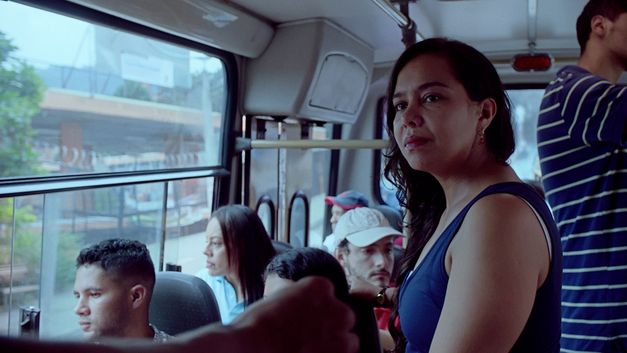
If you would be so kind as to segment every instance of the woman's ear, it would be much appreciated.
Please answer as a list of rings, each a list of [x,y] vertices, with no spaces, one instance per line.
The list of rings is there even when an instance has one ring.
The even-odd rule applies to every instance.
[[[495,116],[497,112],[497,104],[493,98],[485,98],[480,104],[480,111],[479,126],[481,131],[485,131],[490,124],[492,120]]]

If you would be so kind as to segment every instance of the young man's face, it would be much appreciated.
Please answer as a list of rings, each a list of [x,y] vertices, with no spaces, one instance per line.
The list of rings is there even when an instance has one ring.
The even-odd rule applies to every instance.
[[[608,34],[606,38],[606,42],[608,47],[620,62],[622,66],[623,70],[627,71],[627,12],[624,12],[617,17],[613,22],[608,20],[609,24],[608,29]]]
[[[124,283],[113,279],[97,264],[82,265],[77,269],[74,287],[74,294],[77,299],[77,304],[74,310],[79,317],[79,324],[84,333],[84,338],[93,339],[100,337],[123,337],[125,327],[132,312],[132,298],[131,289],[126,287]]]
[[[388,287],[390,283],[392,269],[394,264],[393,251],[393,244],[394,236],[387,236],[368,246],[360,248],[349,243],[347,245],[347,249],[338,250],[342,253],[339,260],[349,276],[357,276],[379,287]]]

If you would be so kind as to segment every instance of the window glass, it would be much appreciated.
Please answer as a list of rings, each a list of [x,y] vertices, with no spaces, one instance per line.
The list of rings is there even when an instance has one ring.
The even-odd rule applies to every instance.
[[[271,239],[275,239],[274,225],[275,221],[275,207],[273,201],[268,197],[262,197],[259,202],[260,202],[257,206],[257,214],[261,221],[268,235]]]
[[[145,37],[94,24],[10,2],[0,2],[0,78],[3,89],[0,94],[3,107],[0,111],[0,160],[4,160],[0,178],[163,169],[217,165],[220,153],[220,131],[223,120],[226,98],[224,65],[217,57]]]
[[[251,151],[250,196],[249,204],[254,205],[263,194],[267,195],[273,200],[278,213],[283,215],[279,220],[286,220],[290,199],[294,193],[301,191],[309,201],[309,237],[307,246],[321,246],[323,237],[325,205],[324,200],[329,184],[329,170],[331,151],[327,149],[302,149],[294,148],[292,149],[259,149]],[[292,120],[286,120],[281,123],[273,121],[265,121],[264,127],[266,140],[299,140],[301,136],[301,126],[299,122]],[[325,126],[309,126],[309,140],[321,140],[330,139],[332,135],[332,123]],[[283,241],[287,240],[287,222],[275,225],[278,232],[275,239]],[[254,119],[251,136],[256,137],[259,130],[258,119]]]
[[[512,104],[511,108],[516,146],[515,152],[510,158],[510,164],[522,180],[539,180],[541,174],[537,149],[536,128],[540,104],[544,93],[544,89],[511,89],[507,91]]]
[[[308,216],[306,212],[307,210],[305,195],[300,193],[294,197],[290,206],[290,212],[289,216],[290,221],[289,226],[289,243],[294,247],[301,247],[306,246],[307,234],[306,224],[307,222],[306,217]]]
[[[45,337],[80,337],[81,335],[73,309],[76,301],[72,294],[75,271],[75,259],[81,249],[109,238],[124,238],[137,240],[147,245],[155,267],[159,266],[162,233],[163,207],[165,183],[144,184],[45,194],[43,218],[45,226],[43,234],[42,255],[42,265],[43,271],[41,280],[41,327],[40,336]]]
[[[205,255],[202,253],[205,249],[205,231],[211,212],[211,207],[213,200],[213,178],[201,178],[197,179],[174,181],[168,183],[166,242],[164,250],[164,262],[181,266],[183,273],[194,274],[206,267]]]
[[[41,251],[42,247],[42,223],[43,195],[0,199],[0,334],[16,335],[19,331],[20,319],[19,315],[20,307],[31,307],[40,308],[40,283],[42,263]],[[52,274],[58,274],[62,271],[67,270],[66,262]],[[66,249],[69,245],[64,238],[62,246]]]

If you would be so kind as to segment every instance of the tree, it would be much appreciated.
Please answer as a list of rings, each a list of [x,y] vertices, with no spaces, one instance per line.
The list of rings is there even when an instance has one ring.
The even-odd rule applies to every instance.
[[[39,107],[43,97],[44,85],[42,80],[36,73],[33,67],[21,60],[10,55],[17,49],[11,42],[4,33],[0,32],[0,177],[28,176],[38,174],[40,170],[37,160],[37,155],[33,150],[30,143],[33,136],[33,131],[31,127],[31,120],[39,111]]]

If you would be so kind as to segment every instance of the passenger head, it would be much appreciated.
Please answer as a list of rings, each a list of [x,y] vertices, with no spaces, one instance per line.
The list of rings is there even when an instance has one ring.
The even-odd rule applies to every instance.
[[[379,287],[386,287],[390,285],[391,274],[394,264],[393,250],[395,238],[403,235],[398,231],[391,227],[383,214],[375,209],[363,207],[347,211],[338,222],[335,233],[337,244],[335,255],[345,271],[346,275],[359,277]]]
[[[76,276],[74,286],[74,294],[77,299],[75,312],[79,317],[79,323],[86,338],[92,339],[105,336],[118,337],[141,337],[140,332],[145,332],[148,328],[148,311],[155,280],[155,271],[149,252],[144,244],[137,241],[122,239],[108,239],[82,250],[76,260]]]
[[[207,244],[204,253],[207,257],[207,266],[210,276],[225,276],[236,289],[240,289],[248,305],[263,297],[263,273],[266,266],[275,253],[270,239],[260,219],[252,209],[242,205],[227,205],[218,209],[212,214],[207,227]]]
[[[303,247],[289,250],[274,257],[266,268],[265,275],[266,282],[264,295],[268,295],[288,286],[297,281],[305,277],[312,276],[320,276],[329,279],[334,285],[336,297],[345,301],[348,297],[348,284],[343,270],[341,266],[335,258],[327,252],[320,249]]]
[[[576,23],[577,35],[577,39],[580,46],[581,55],[583,54],[586,48],[592,29],[592,22],[595,17],[599,16],[614,23],[623,14],[627,13],[627,2],[624,0],[590,0],[585,6],[578,18]],[[622,46],[627,48],[627,43],[623,42]],[[623,34],[623,41],[626,40],[625,34]],[[627,19],[622,20],[627,22]]]
[[[356,208],[363,207],[368,207],[369,203],[366,197],[362,193],[352,190],[348,190],[334,197],[330,196],[325,197],[325,203],[328,205],[332,205],[330,222],[333,232],[337,223],[342,214],[349,210]]]

